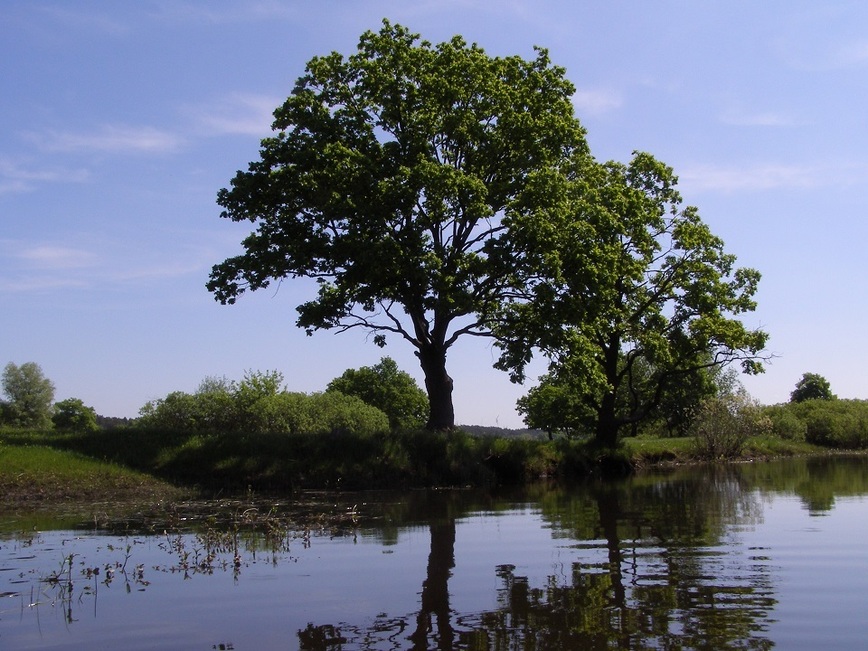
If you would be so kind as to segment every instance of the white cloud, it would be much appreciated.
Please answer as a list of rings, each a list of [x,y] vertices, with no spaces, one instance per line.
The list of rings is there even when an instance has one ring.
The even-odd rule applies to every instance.
[[[831,42],[815,42],[798,47],[793,47],[785,52],[784,56],[793,67],[800,70],[815,71],[844,70],[865,67],[868,63],[868,40],[846,40]]]
[[[836,66],[845,68],[861,66],[868,63],[868,40],[861,40],[840,44],[832,51],[832,61]]]
[[[11,239],[0,239],[0,292],[13,293],[67,289],[87,289],[149,284],[193,275],[204,278],[211,259],[210,255],[206,261],[204,251],[189,246],[177,251],[163,255],[130,249],[126,243],[114,243],[106,239],[88,248],[65,245],[54,242],[29,243]]]
[[[205,22],[213,24],[220,24],[257,21],[264,20],[290,20],[298,18],[300,5],[272,0],[264,0],[234,4],[220,5],[213,3],[198,3],[178,2],[174,0],[160,5],[158,14],[162,19],[172,22]]]
[[[88,151],[115,152],[165,153],[177,150],[183,143],[183,139],[173,133],[148,126],[106,125],[93,132],[83,133],[50,131],[43,133],[31,133],[27,135],[46,151],[61,152]]]
[[[69,9],[56,6],[50,7],[41,7],[40,11],[61,23],[67,28],[80,29],[117,36],[123,36],[129,33],[128,25],[104,14],[85,11],[80,7]]]
[[[0,275],[0,293],[22,293],[31,294],[44,291],[87,287],[89,283],[66,276],[37,276],[29,275],[21,278],[5,278]]]
[[[0,292],[11,293],[22,293],[71,288],[82,288],[93,284],[87,277],[98,265],[98,256],[84,249],[50,243],[29,245],[17,240],[0,240]]]
[[[94,266],[98,256],[86,250],[56,245],[40,245],[21,250],[14,256],[30,266],[40,269],[53,270],[62,270],[77,269]]]
[[[789,115],[770,111],[764,112],[748,112],[736,110],[729,110],[720,115],[720,119],[722,123],[734,126],[765,127],[789,127],[802,126],[804,123]]]
[[[864,33],[864,17],[860,3],[852,3],[852,7],[847,7],[845,3],[807,3],[802,11],[795,12],[784,26],[781,33],[774,39],[772,46],[783,61],[796,70],[813,71],[843,70],[865,67],[868,63],[868,40]]]
[[[238,93],[208,106],[187,110],[195,124],[195,130],[202,135],[214,135],[234,134],[264,137],[270,133],[273,120],[273,110],[283,102],[281,98],[270,96]]]
[[[622,103],[621,96],[611,91],[603,90],[578,90],[573,96],[572,101],[580,119],[584,115],[591,115],[595,116],[607,113],[621,107]]]
[[[76,183],[86,181],[89,177],[89,173],[83,169],[50,168],[36,169],[17,161],[6,158],[0,158],[0,195],[19,192],[25,192],[33,190],[39,183],[48,182],[71,182]]]
[[[706,165],[683,166],[678,174],[681,184],[697,191],[705,190],[726,192],[747,191],[759,191],[779,189],[809,189],[823,187],[834,187],[838,188],[863,185],[868,172],[868,165],[860,163],[827,163],[805,164],[762,163],[726,166]]]

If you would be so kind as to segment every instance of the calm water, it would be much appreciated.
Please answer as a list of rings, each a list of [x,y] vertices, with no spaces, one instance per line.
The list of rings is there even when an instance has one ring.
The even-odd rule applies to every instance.
[[[518,494],[483,494],[471,491],[339,496],[319,508],[341,516],[342,526],[314,525],[308,531],[253,530],[245,526],[249,502],[190,505],[170,516],[135,513],[127,521],[106,519],[95,504],[88,515],[8,515],[0,517],[0,649],[522,649],[856,649],[868,646],[864,616],[868,598],[868,460],[839,458],[688,469],[566,489],[533,488]],[[290,500],[257,506],[278,515],[301,506]]]

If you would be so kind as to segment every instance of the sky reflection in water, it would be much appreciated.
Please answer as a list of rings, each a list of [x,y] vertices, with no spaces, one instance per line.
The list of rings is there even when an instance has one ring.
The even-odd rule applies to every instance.
[[[825,462],[801,460],[712,470],[690,469],[663,476],[638,477],[628,482],[495,496],[467,491],[409,495],[385,505],[364,505],[379,516],[335,536],[291,534],[279,544],[250,534],[240,536],[237,552],[224,533],[112,534],[64,530],[22,535],[8,522],[0,544],[0,648],[248,649],[575,648],[756,648],[808,649],[855,648],[862,642],[861,617],[868,587],[866,495],[868,484],[865,459]]]

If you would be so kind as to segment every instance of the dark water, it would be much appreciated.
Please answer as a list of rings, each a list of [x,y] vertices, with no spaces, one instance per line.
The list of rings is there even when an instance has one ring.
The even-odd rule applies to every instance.
[[[94,513],[0,516],[0,649],[731,649],[856,649],[868,647],[868,626],[864,623],[868,594],[868,459],[834,458],[682,469],[616,483],[595,483],[569,488],[535,487],[515,494],[448,491],[330,496],[302,506],[297,499],[266,503],[233,502],[191,505],[167,515],[134,513],[126,520],[101,516],[99,505],[87,507]],[[284,512],[303,509],[308,527],[288,530],[279,525]],[[248,528],[247,515],[272,513]],[[317,507],[332,517],[317,519]]]

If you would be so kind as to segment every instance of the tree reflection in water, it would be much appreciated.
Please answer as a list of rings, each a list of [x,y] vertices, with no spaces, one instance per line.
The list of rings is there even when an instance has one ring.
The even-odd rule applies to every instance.
[[[516,572],[515,564],[492,567],[500,582],[495,610],[464,614],[451,609],[448,583],[455,565],[456,508],[446,495],[431,495],[430,554],[417,613],[397,616],[381,615],[366,626],[350,623],[311,625],[298,633],[300,648],[308,651],[346,649],[466,649],[470,650],[577,649],[771,649],[774,643],[763,635],[775,604],[768,565],[758,551],[741,549],[728,542],[728,525],[749,523],[758,511],[755,494],[741,489],[738,473],[713,469],[705,482],[655,479],[618,484],[600,484],[586,490],[562,491],[542,500],[542,518],[552,525],[552,534],[572,543],[578,557],[567,576],[550,574],[539,586]]]

